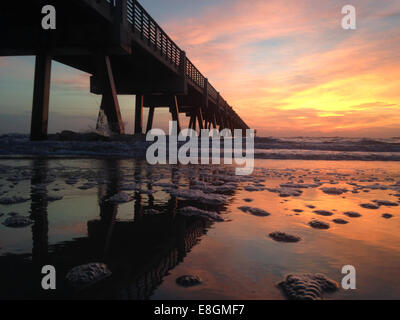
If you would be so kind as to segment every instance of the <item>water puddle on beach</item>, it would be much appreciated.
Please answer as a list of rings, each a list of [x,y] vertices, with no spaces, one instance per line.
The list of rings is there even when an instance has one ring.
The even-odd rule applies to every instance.
[[[131,159],[5,159],[0,161],[0,298],[102,298],[125,299],[285,299],[276,284],[288,274],[321,273],[340,284],[344,265],[353,265],[357,272],[357,290],[340,290],[324,297],[330,299],[399,299],[400,293],[400,162],[336,161],[256,160],[256,168],[252,176],[238,177],[232,167],[200,166],[149,166],[143,161]],[[93,262],[105,263],[111,272],[111,276],[84,290],[72,290],[65,279],[71,268]],[[41,290],[42,265],[54,265],[57,272],[57,291]],[[202,282],[194,287],[179,286],[176,280],[183,275],[197,276]]]

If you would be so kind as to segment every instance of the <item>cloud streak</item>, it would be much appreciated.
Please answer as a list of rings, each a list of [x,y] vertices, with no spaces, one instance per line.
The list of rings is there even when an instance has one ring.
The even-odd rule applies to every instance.
[[[251,126],[257,128],[260,134],[293,132],[293,128],[301,135],[324,133],[354,135],[373,133],[383,137],[400,133],[400,88],[398,80],[400,76],[400,21],[396,18],[400,11],[400,3],[396,1],[379,2],[375,1],[352,1],[358,12],[358,30],[346,31],[340,27],[342,1],[298,1],[285,5],[276,0],[265,1],[256,0],[249,3],[244,1],[218,2],[186,20],[172,19],[166,22],[166,31],[186,50],[189,57],[221,92]]]

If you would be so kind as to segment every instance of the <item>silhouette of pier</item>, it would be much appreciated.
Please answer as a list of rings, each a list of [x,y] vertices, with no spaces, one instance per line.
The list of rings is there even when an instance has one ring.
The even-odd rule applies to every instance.
[[[178,130],[182,130],[178,114],[183,114],[190,118],[189,127],[193,129],[250,129],[246,124],[179,47],[136,0],[30,0],[23,3],[16,1],[3,1],[0,5],[0,30],[7,30],[0,41],[0,56],[36,55],[31,130],[31,140],[46,140],[50,99],[51,65],[53,60],[90,74],[90,92],[102,96],[99,115],[105,115],[110,129],[115,134],[125,133],[118,101],[118,95],[136,95],[134,134],[142,134],[152,129],[155,108],[169,108],[172,119],[178,122]],[[42,25],[42,7],[51,4],[56,10],[56,29],[43,30]],[[149,108],[146,129],[143,123],[143,107]]]

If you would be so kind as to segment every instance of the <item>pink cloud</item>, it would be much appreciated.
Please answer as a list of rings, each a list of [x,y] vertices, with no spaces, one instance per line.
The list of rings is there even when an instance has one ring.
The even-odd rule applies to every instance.
[[[400,88],[394,85],[394,80],[400,76],[400,67],[398,53],[400,49],[400,28],[384,20],[400,10],[400,2],[388,1],[384,6],[374,1],[354,1],[360,19],[359,28],[353,32],[343,31],[340,26],[341,14],[341,4],[336,2],[306,1],[291,2],[290,5],[282,5],[282,1],[273,0],[269,1],[255,0],[250,3],[246,1],[235,1],[227,5],[217,5],[186,20],[179,19],[167,23],[166,30],[180,46],[186,50],[189,57],[249,124],[263,130],[268,130],[265,125],[288,129],[294,127],[307,132],[332,128],[335,123],[339,125],[357,116],[360,129],[366,126],[378,126],[377,117],[371,111],[377,112],[379,105],[374,105],[378,98],[382,103],[400,105]],[[338,96],[345,100],[352,92],[351,88],[332,84],[346,80],[362,81],[364,76],[375,77],[376,87],[373,91],[378,97],[370,97],[369,111],[346,112],[340,117],[318,117],[318,111],[307,113],[303,118],[304,108],[299,112],[300,117],[288,121],[287,112],[281,109],[288,107],[287,99],[307,90],[313,90],[325,84]],[[396,113],[392,121],[398,121],[400,129],[399,108],[393,107],[390,112]],[[361,93],[360,102],[371,93],[366,87],[365,96]],[[350,124],[342,124],[343,129]],[[310,99],[310,107],[314,104]]]

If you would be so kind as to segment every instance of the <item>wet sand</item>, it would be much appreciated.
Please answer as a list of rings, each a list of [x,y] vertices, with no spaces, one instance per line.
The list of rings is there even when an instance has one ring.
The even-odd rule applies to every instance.
[[[61,159],[16,159],[0,160],[0,225],[0,275],[3,286],[0,290],[0,298],[19,297],[76,297],[81,295],[70,291],[64,279],[68,271],[78,265],[91,262],[105,262],[112,272],[112,277],[83,294],[84,298],[170,299],[285,299],[277,285],[288,274],[321,273],[340,284],[342,265],[354,265],[357,271],[357,289],[348,291],[341,289],[324,297],[330,299],[400,299],[400,206],[400,162],[256,160],[256,170],[251,177],[236,177],[230,167],[195,166],[191,167],[149,166],[140,160],[96,159]],[[56,293],[45,293],[40,290],[40,266],[46,263],[55,264],[59,288]],[[190,288],[178,286],[175,280],[184,275],[193,275],[203,279],[201,284]],[[32,220],[26,227],[15,228],[3,224],[14,213]],[[301,238],[298,242],[275,241],[269,235],[275,231]],[[309,225],[313,220],[329,224],[329,229],[316,229]],[[351,216],[348,212],[359,213],[360,217]]]

